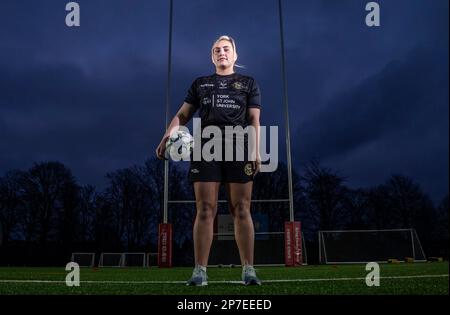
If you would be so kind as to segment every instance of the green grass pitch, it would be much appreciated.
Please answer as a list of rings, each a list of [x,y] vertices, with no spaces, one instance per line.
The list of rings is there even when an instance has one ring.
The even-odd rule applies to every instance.
[[[269,295],[396,295],[449,295],[449,267],[448,262],[380,264],[380,286],[367,287],[365,278],[369,271],[365,271],[365,265],[334,265],[304,266],[292,268],[278,267],[258,267],[257,272],[264,285],[246,287],[239,283],[241,268],[208,268],[209,285],[205,287],[185,287],[185,281],[191,276],[192,268],[175,268],[161,269],[156,267],[148,268],[80,268],[80,287],[66,287],[65,278],[68,273],[64,267],[56,268],[0,267],[0,295],[21,294],[44,295],[61,294],[103,295],[108,294],[133,295]]]

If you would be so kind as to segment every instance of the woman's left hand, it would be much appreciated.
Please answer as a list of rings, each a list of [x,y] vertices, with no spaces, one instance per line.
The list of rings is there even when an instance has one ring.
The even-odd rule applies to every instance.
[[[257,158],[256,159],[256,160],[252,162],[253,166],[254,175],[253,173],[254,177],[255,176],[259,173],[261,166],[261,158],[259,157]]]

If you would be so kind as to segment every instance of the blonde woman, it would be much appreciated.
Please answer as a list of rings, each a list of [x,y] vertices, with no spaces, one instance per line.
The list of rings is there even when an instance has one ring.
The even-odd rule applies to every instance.
[[[190,165],[189,180],[193,183],[196,202],[196,215],[193,231],[195,266],[192,276],[188,281],[187,285],[199,286],[207,285],[207,276],[206,269],[213,237],[213,225],[217,210],[217,205],[219,188],[222,182],[227,189],[229,209],[234,221],[235,237],[239,251],[242,267],[242,280],[245,285],[260,285],[261,281],[257,277],[253,265],[254,261],[254,228],[250,210],[253,179],[260,169],[261,161],[258,154],[254,154],[254,159],[249,160],[247,154],[248,137],[244,135],[244,160],[238,158],[233,154],[231,161],[225,157],[226,148],[222,148],[222,159],[206,160],[202,154],[201,160],[192,160]],[[255,141],[253,141],[255,152],[259,153],[259,140],[260,110],[261,104],[259,87],[254,79],[235,72],[237,54],[235,41],[230,36],[221,36],[214,42],[211,52],[212,61],[215,67],[215,73],[211,75],[197,78],[191,86],[183,104],[171,122],[156,151],[158,158],[163,159],[165,155],[165,145],[170,132],[187,123],[198,110],[201,121],[202,130],[208,127],[217,126],[222,132],[222,145],[227,146],[232,145],[235,153],[239,151],[236,145],[238,136],[230,139],[225,137],[225,130],[226,126],[235,127],[242,127],[253,126],[255,131]]]

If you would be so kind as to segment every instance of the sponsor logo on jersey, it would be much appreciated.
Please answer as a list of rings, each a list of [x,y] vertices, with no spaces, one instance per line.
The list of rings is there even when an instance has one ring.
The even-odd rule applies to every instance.
[[[214,87],[214,84],[210,84],[206,83],[207,84],[202,84],[201,83],[200,88],[210,87]]]
[[[202,99],[202,103],[205,105],[207,105],[211,103],[211,98],[207,97],[206,97]]]

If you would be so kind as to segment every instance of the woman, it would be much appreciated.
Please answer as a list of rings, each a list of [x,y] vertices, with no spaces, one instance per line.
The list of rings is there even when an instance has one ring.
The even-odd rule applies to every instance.
[[[255,131],[252,150],[256,153],[251,162],[248,158],[247,151],[248,138],[244,135],[244,160],[238,159],[233,155],[233,160],[205,160],[203,154],[201,160],[191,162],[189,177],[194,186],[197,213],[193,229],[195,266],[192,276],[188,281],[186,285],[207,285],[206,267],[213,238],[213,225],[217,210],[217,203],[220,184],[224,183],[227,189],[229,209],[234,221],[235,237],[239,251],[241,263],[243,267],[242,278],[245,285],[260,285],[261,281],[257,277],[253,266],[254,244],[254,228],[250,212],[253,178],[260,169],[261,161],[259,155],[260,95],[259,87],[253,78],[239,74],[234,71],[237,59],[236,44],[230,36],[222,36],[214,42],[211,52],[212,61],[215,66],[215,74],[198,78],[193,83],[183,104],[171,122],[156,151],[158,158],[163,159],[165,154],[165,144],[171,132],[175,130],[181,125],[186,125],[198,109],[201,120],[202,129],[211,126],[217,126],[222,132],[223,137],[221,143],[226,145],[232,144],[236,153],[241,148],[236,146],[238,139],[224,137],[225,126],[237,127],[253,126]]]

